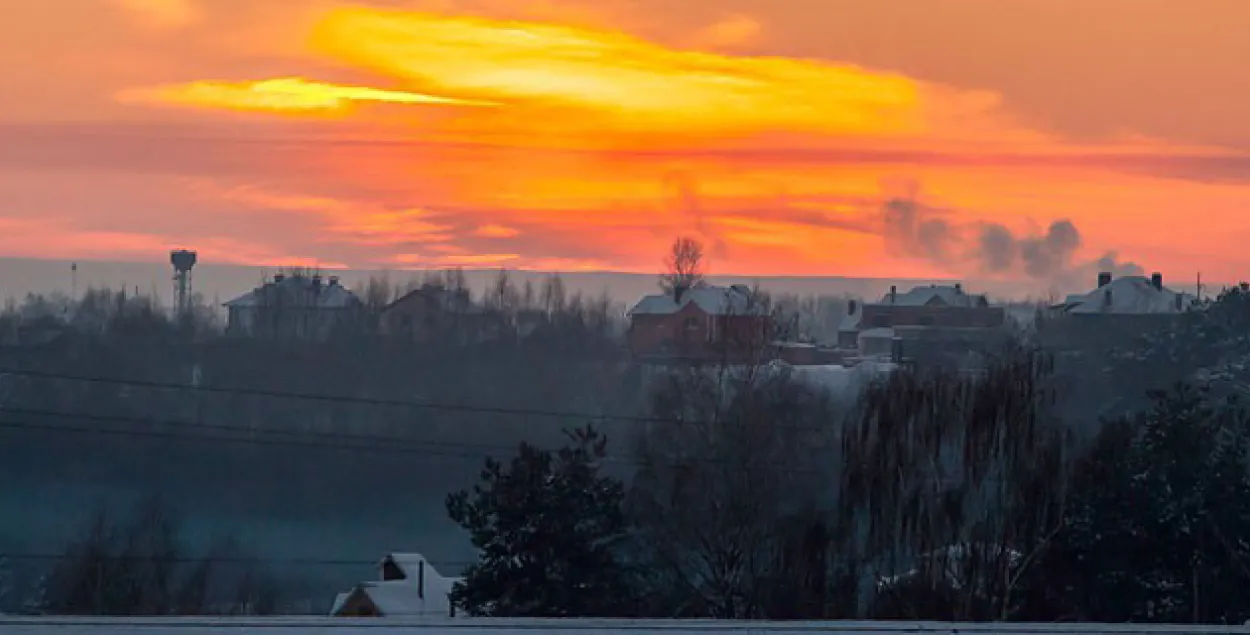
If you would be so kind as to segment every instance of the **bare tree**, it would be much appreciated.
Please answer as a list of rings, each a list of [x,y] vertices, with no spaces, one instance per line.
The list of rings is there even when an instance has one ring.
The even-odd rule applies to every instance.
[[[665,271],[660,277],[659,282],[661,289],[679,299],[685,292],[698,286],[702,283],[704,276],[704,249],[702,244],[695,239],[688,237],[679,237],[673,243],[665,260]]]
[[[775,588],[786,576],[782,555],[795,528],[816,517],[805,513],[820,507],[822,485],[829,480],[820,468],[834,444],[825,427],[833,418],[827,396],[766,367],[721,365],[714,368],[688,368],[663,376],[654,394],[652,408],[657,420],[641,431],[636,450],[642,467],[631,492],[630,507],[641,528],[661,590],[677,599],[667,606],[667,615],[730,618],[757,618],[775,616]]]

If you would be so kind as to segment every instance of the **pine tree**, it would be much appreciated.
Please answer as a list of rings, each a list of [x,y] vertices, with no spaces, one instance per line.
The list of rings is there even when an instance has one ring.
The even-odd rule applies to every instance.
[[[1071,567],[1070,592],[1084,602],[1083,618],[1102,621],[1241,622],[1250,614],[1235,593],[1250,582],[1250,546],[1242,537],[1250,533],[1250,479],[1246,467],[1250,457],[1250,417],[1235,399],[1214,400],[1202,391],[1183,385],[1168,393],[1153,393],[1153,407],[1137,417],[1108,425],[1074,488],[1079,494],[1070,514],[1070,529],[1064,540]]]
[[[489,458],[481,474],[482,482],[468,491],[455,492],[446,499],[450,518],[469,531],[472,542],[480,551],[479,561],[469,567],[451,595],[454,604],[472,615],[544,617],[604,616],[618,614],[628,591],[626,570],[614,548],[626,531],[626,521],[621,507],[624,495],[623,483],[599,474],[599,462],[606,456],[606,439],[589,427],[567,433],[572,444],[554,453],[523,444],[507,469],[501,462]]]

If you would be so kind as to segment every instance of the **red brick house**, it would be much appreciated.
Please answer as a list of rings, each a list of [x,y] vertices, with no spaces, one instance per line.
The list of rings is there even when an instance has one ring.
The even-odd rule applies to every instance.
[[[713,362],[722,360],[741,361],[756,359],[766,354],[773,330],[772,320],[766,308],[755,300],[750,289],[740,285],[728,287],[701,286],[679,294],[660,294],[643,297],[629,312],[628,344],[635,359],[660,362],[665,361]]]

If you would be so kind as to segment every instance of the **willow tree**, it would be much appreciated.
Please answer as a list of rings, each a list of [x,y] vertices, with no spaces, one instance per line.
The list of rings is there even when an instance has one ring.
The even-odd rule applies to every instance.
[[[872,614],[877,617],[967,620],[1008,619],[1018,615],[1023,576],[1062,528],[1066,475],[1064,455],[1067,435],[1049,412],[1054,397],[1047,382],[1052,368],[1048,356],[1018,342],[1008,347],[979,373],[901,370],[867,387],[856,415],[843,429],[840,516],[842,528],[851,534],[862,566],[873,575]]]

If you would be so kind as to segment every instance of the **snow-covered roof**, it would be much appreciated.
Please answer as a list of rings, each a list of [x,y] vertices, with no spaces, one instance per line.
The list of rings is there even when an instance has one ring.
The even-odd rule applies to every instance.
[[[354,594],[364,593],[384,617],[399,616],[447,616],[450,612],[450,594],[459,578],[444,577],[420,553],[391,553],[382,562],[393,562],[404,575],[405,579],[361,583],[350,592],[337,595],[330,615],[337,614]],[[424,562],[424,573],[420,572]]]
[[[682,293],[680,301],[675,300],[673,294],[659,294],[644,296],[626,315],[664,315],[676,313],[692,303],[710,315],[763,315],[767,310],[760,304],[752,302],[750,289],[737,285],[729,287],[706,286],[694,288]]]
[[[406,578],[415,582],[420,575],[421,564],[424,563],[425,572],[424,574],[427,585],[432,578],[444,578],[429,562],[422,554],[413,552],[411,553],[390,553],[382,562],[391,561],[401,570]]]
[[[330,613],[332,616],[338,614],[352,594],[348,592],[346,593],[340,593],[336,595]]]
[[[966,294],[960,285],[947,286],[941,285],[917,286],[906,293],[887,293],[882,300],[882,304],[892,304],[902,306],[925,306],[932,305],[973,308],[988,305],[988,298],[983,294]]]
[[[313,277],[296,275],[278,278],[224,304],[228,307],[261,307],[281,302],[285,305],[329,309],[351,308],[363,305],[357,296],[334,280],[324,281],[319,277]]]
[[[1069,313],[1078,314],[1175,314],[1190,310],[1196,304],[1196,298],[1189,294],[1173,291],[1165,287],[1156,287],[1150,278],[1142,276],[1130,276],[1119,278],[1089,293],[1069,296],[1062,307]]]

